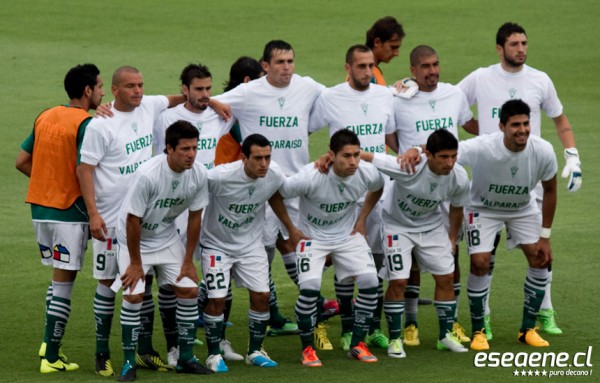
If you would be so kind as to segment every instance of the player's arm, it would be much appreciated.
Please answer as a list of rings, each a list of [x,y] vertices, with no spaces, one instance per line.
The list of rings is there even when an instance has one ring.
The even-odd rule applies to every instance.
[[[379,200],[383,192],[383,186],[381,188],[375,191],[368,191],[365,197],[365,201],[356,221],[352,234],[358,232],[366,237],[366,221],[368,216],[375,206]]]
[[[385,142],[388,148],[389,148],[395,152],[393,153],[398,153],[399,148],[397,134],[395,131],[394,133],[386,134],[385,137]]]
[[[22,149],[20,149],[20,151],[17,157],[15,165],[17,170],[18,170],[29,178],[31,176],[32,164],[32,155],[26,151]]]
[[[226,121],[229,121],[232,117],[232,109],[230,105],[226,104],[223,103],[211,97],[209,100],[209,106],[222,118]]]
[[[283,197],[278,190],[268,201],[272,209],[275,214],[285,227],[289,234],[289,240],[291,245],[295,248],[299,241],[303,239],[310,239],[304,235],[304,233],[295,226],[292,221],[283,202]]]
[[[166,96],[168,100],[168,108],[171,108],[176,106],[185,102],[186,100],[185,96],[181,94],[177,95],[168,95]]]
[[[548,265],[552,260],[552,256],[550,244],[550,233],[555,213],[557,202],[557,188],[556,175],[549,180],[542,182],[543,191],[542,210],[542,226],[540,238],[537,244],[538,247],[537,252],[539,256],[544,258],[542,266]]]
[[[464,124],[463,125],[463,129],[467,132],[471,134],[476,136],[479,135],[479,131],[478,120],[477,120],[473,118]]]
[[[90,232],[94,238],[101,241],[105,241],[108,234],[108,230],[102,217],[99,213],[96,205],[94,179],[95,166],[81,162],[78,166],[76,172],[79,180],[81,192],[85,203],[89,218]]]
[[[561,175],[564,178],[570,177],[567,186],[568,191],[575,192],[581,187],[582,180],[581,163],[577,149],[573,132],[569,121],[563,112],[560,116],[553,118],[558,136],[562,143],[564,148],[564,155],[566,160],[566,164]]]
[[[187,277],[194,281],[196,284],[199,282],[198,277],[197,270],[193,262],[193,254],[198,245],[201,227],[202,209],[189,212],[187,228],[187,236],[186,251],[180,274],[175,281],[179,282],[182,278]]]
[[[130,258],[130,263],[125,271],[120,278],[124,289],[128,288],[133,291],[139,280],[143,279],[144,275],[142,265],[140,249],[141,231],[141,218],[128,213],[126,220],[126,228],[127,246]]]
[[[458,207],[450,205],[449,214],[449,233],[448,231],[450,241],[452,245],[452,250],[455,255],[456,252],[456,247],[459,241],[460,229],[462,224],[463,216],[463,207],[458,205]]]

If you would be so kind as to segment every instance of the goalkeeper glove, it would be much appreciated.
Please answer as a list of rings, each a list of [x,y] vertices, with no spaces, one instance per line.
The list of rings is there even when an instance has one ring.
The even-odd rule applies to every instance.
[[[581,186],[582,181],[581,163],[579,157],[577,148],[568,148],[564,150],[564,155],[566,160],[566,164],[562,172],[562,177],[565,178],[569,177],[567,188],[568,192],[574,192],[578,191]]]

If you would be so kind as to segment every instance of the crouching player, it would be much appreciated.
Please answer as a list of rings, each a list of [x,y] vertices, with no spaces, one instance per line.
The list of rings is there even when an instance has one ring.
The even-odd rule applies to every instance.
[[[140,326],[140,314],[145,286],[144,276],[151,267],[156,268],[159,286],[171,285],[177,297],[176,319],[178,330],[179,359],[176,368],[177,373],[207,374],[212,372],[201,365],[192,353],[195,335],[195,323],[198,319],[197,298],[197,272],[193,262],[193,253],[197,246],[200,230],[202,209],[208,204],[208,192],[206,171],[202,165],[195,163],[199,133],[189,122],[177,121],[166,130],[166,153],[152,158],[139,168],[123,202],[117,226],[119,272],[121,277],[119,281],[124,288],[121,318],[124,364],[118,380],[128,382],[136,379],[136,365],[135,358],[138,330]],[[175,219],[189,208],[187,247],[183,246],[176,229]]]
[[[393,179],[392,188],[388,190],[383,204],[384,266],[379,275],[390,282],[384,298],[384,312],[388,322],[390,344],[388,348],[388,356],[401,359],[406,356],[400,339],[401,319],[405,307],[404,295],[412,264],[411,252],[415,254],[416,259],[421,269],[431,273],[435,281],[434,305],[439,319],[439,334],[437,346],[438,350],[449,350],[455,352],[464,352],[468,351],[452,333],[457,305],[453,284],[454,261],[453,254],[456,250],[463,213],[463,206],[468,202],[469,180],[466,171],[457,164],[458,141],[448,130],[437,130],[429,136],[426,146],[426,161],[422,161],[413,174],[400,170],[395,157],[382,154],[361,153],[362,159],[372,162],[378,169]],[[449,230],[445,226],[440,205],[449,200]]]
[[[296,247],[299,288],[299,295],[295,308],[302,344],[302,365],[317,367],[322,365],[314,350],[313,334],[317,316],[317,303],[320,293],[322,273],[327,255],[331,255],[337,279],[342,281],[352,277],[358,286],[358,296],[356,300],[352,339],[348,356],[363,362],[376,362],[377,358],[371,354],[363,341],[368,332],[376,306],[378,282],[375,265],[370,249],[364,236],[366,219],[383,192],[383,176],[370,164],[360,162],[360,142],[356,134],[349,130],[343,129],[332,135],[330,141],[330,155],[333,161],[329,172],[325,174],[319,172],[312,163],[305,166],[295,175],[287,179],[279,193],[285,198],[300,197],[301,218],[299,228],[295,228],[288,217],[281,217],[282,206],[273,203],[272,207],[290,233],[291,238],[303,238]],[[359,214],[357,202],[368,191],[363,208]]]
[[[227,372],[228,368],[221,355],[220,345],[224,320],[224,308],[231,277],[235,279],[237,287],[245,287],[249,290],[250,300],[250,308],[248,312],[248,322],[250,338],[246,360],[247,364],[262,367],[274,367],[278,365],[261,349],[270,317],[269,308],[269,268],[268,257],[261,239],[265,218],[265,204],[281,186],[285,177],[277,164],[271,161],[271,144],[265,137],[259,134],[253,134],[246,137],[242,144],[242,160],[219,166],[209,171],[208,180],[210,195],[210,203],[206,211],[201,236],[201,253],[203,272],[208,294],[208,302],[205,308],[203,317],[209,356],[205,364],[214,372]]]

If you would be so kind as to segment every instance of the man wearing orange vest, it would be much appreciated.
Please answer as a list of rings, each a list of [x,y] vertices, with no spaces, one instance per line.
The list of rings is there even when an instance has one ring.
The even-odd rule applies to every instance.
[[[61,342],[70,313],[72,287],[77,273],[81,268],[88,241],[88,217],[76,173],[79,152],[87,124],[91,118],[88,111],[97,107],[104,96],[103,84],[98,68],[92,64],[83,64],[70,69],[64,80],[64,87],[70,99],[69,103],[48,109],[41,113],[35,121],[32,134],[22,143],[16,162],[16,168],[31,179],[26,200],[31,206],[33,223],[42,259],[42,264],[53,267],[52,282],[48,288],[46,299],[46,320],[44,341],[39,351],[41,360],[40,373],[77,370],[79,366],[75,363],[70,363],[60,348]]]

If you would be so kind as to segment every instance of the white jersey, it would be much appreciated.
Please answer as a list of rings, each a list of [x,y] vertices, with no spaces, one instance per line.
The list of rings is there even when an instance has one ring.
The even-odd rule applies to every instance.
[[[361,150],[368,152],[385,153],[385,135],[394,133],[395,127],[393,108],[393,92],[386,87],[374,84],[370,84],[369,88],[363,92],[351,88],[348,81],[330,88],[325,89],[316,101],[310,116],[309,127],[309,132],[313,132],[329,125],[330,136],[342,129],[352,130],[359,137]]]
[[[221,137],[228,133],[235,122],[235,118],[230,118],[229,122],[224,120],[210,107],[200,113],[192,112],[185,108],[185,104],[181,104],[175,107],[165,110],[159,116],[154,125],[153,136],[154,140],[154,151],[155,155],[162,153],[166,147],[165,140],[165,133],[167,128],[176,121],[181,120],[189,122],[198,129],[200,136],[198,142],[196,161],[204,165],[208,169],[212,169],[214,165],[217,143]]]
[[[446,129],[458,139],[458,128],[473,118],[466,96],[457,86],[445,83],[438,83],[437,88],[431,92],[417,92],[410,100],[394,96],[394,109],[399,148],[399,153],[403,153],[413,146],[425,144],[430,134],[439,129]]]
[[[272,159],[277,162],[285,174],[289,176],[296,173],[303,166],[309,162],[308,133],[308,123],[310,110],[319,94],[324,87],[308,77],[304,77],[294,74],[288,86],[284,88],[278,88],[269,84],[266,76],[248,83],[242,84],[227,92],[214,98],[221,102],[231,106],[234,117],[239,121],[241,138],[245,139],[248,135],[258,133],[266,137],[271,142]]]
[[[500,219],[510,217],[514,218],[538,212],[538,208],[531,193],[539,181],[546,181],[551,179],[556,175],[558,166],[556,157],[552,145],[539,137],[530,134],[525,150],[518,152],[513,152],[507,149],[504,143],[504,135],[501,131],[494,134],[479,136],[459,143],[458,162],[462,165],[471,167],[472,183],[471,188],[469,209],[486,211],[488,217]]]
[[[358,201],[368,191],[375,191],[381,189],[384,184],[383,178],[377,169],[369,163],[360,162],[356,174],[345,178],[338,177],[332,169],[326,174],[321,173],[315,168],[314,163],[310,163],[301,169],[299,173],[287,179],[280,191],[284,198],[300,197],[299,209],[301,218],[300,217],[299,229],[311,239],[337,243],[345,241],[352,231],[358,216]]]
[[[120,210],[117,228],[117,238],[118,242],[127,246],[126,231],[126,221],[128,213],[141,218],[141,229],[140,252],[155,252],[168,247],[180,240],[174,220],[185,210],[196,211],[203,209],[208,204],[208,191],[206,171],[202,165],[195,163],[192,168],[179,173],[174,171],[169,167],[166,154],[161,154],[151,159],[141,166],[136,173],[133,180],[128,186],[128,191]]]
[[[384,202],[382,215],[385,228],[394,228],[396,232],[415,233],[421,233],[430,231],[443,224],[445,219],[440,208],[440,204],[448,200],[453,207],[461,207],[467,205],[469,198],[469,178],[464,168],[456,164],[449,175],[437,175],[430,170],[425,157],[412,175],[400,170],[396,157],[380,154],[375,154],[372,164],[394,180]]]
[[[545,112],[549,118],[559,117],[563,112],[563,108],[551,79],[546,73],[524,65],[521,71],[514,73],[506,72],[499,63],[485,68],[479,68],[463,79],[458,85],[465,92],[470,105],[477,104],[479,127],[479,134],[487,134],[499,131],[499,116],[502,105],[507,101],[513,99],[521,99],[531,108],[530,119],[531,133],[537,136],[541,136],[541,109]]]
[[[159,113],[168,107],[168,99],[164,96],[144,96],[139,107],[130,112],[121,112],[112,107],[113,118],[93,118],[88,125],[82,144],[80,162],[95,166],[94,179],[95,193],[97,208],[105,223],[109,227],[116,227],[120,205],[127,191],[134,173],[138,166],[152,157],[153,138],[152,134],[153,124]]]
[[[234,257],[241,253],[247,253],[257,248],[262,248],[263,244],[261,240],[265,217],[265,204],[282,185],[285,177],[277,163],[271,161],[269,170],[264,178],[251,179],[245,172],[243,162],[239,160],[235,162],[218,166],[208,172],[208,178],[210,197],[210,202],[204,216],[201,234],[201,247],[223,251]]]

